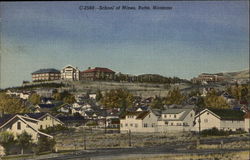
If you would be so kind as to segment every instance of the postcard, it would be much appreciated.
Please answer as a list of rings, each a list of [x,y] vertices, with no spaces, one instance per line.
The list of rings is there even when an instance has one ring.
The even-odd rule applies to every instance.
[[[143,159],[147,160],[208,159],[249,159],[250,118],[249,55],[249,1],[245,0],[237,1],[226,0],[218,1],[180,1],[32,1],[0,2],[0,159],[37,159],[130,160]]]

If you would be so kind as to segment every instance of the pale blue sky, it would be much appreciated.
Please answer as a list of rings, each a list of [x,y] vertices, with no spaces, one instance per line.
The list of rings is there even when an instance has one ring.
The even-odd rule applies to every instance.
[[[1,88],[20,85],[23,80],[31,80],[31,72],[43,68],[53,68],[60,69],[68,64],[74,65],[83,70],[90,66],[107,67],[117,72],[133,74],[141,74],[150,73],[161,74],[165,76],[176,76],[189,79],[203,72],[207,72],[212,73],[226,71],[236,71],[248,69],[249,63],[249,9],[249,1],[207,1],[203,2],[199,1],[186,2],[182,1],[176,2],[0,2],[1,28]],[[93,5],[97,7],[101,5],[112,6],[126,5],[133,6],[145,5],[150,6],[156,5],[161,6],[172,6],[173,10],[127,11],[123,10],[117,11],[83,11],[79,10],[79,5]]]

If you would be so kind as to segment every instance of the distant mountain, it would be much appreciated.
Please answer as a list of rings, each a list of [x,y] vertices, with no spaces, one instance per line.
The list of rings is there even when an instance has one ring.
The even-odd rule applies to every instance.
[[[223,73],[223,76],[227,79],[248,79],[249,77],[249,70],[243,70],[245,71],[231,72],[227,72]]]

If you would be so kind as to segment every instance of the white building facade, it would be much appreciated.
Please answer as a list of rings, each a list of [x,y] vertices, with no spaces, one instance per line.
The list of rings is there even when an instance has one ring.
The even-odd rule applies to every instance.
[[[143,111],[139,112],[131,112],[126,114],[126,116],[121,119],[120,120],[120,131],[124,133],[125,132],[130,132],[128,131],[135,132],[157,132],[157,125],[158,117],[151,111]]]
[[[76,67],[74,67],[70,65],[69,65],[65,67],[61,70],[61,79],[63,80],[67,80],[78,81],[80,78],[80,70]]]
[[[208,129],[216,128],[220,130],[230,130],[235,131],[239,129],[245,130],[245,122],[243,118],[243,116],[238,118],[232,117],[227,117],[219,112],[212,111],[208,109],[205,109],[199,113],[195,116],[195,124],[193,130],[196,131],[200,131]],[[231,110],[232,114],[235,114],[233,113],[234,111],[236,115],[236,111]]]

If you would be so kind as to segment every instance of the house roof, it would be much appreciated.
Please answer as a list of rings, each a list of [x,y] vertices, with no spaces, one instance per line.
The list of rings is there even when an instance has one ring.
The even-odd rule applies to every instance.
[[[60,71],[53,68],[48,68],[46,69],[40,69],[32,73],[33,74],[37,74],[50,73],[60,73]]]
[[[203,112],[202,110],[200,114],[202,114],[206,112],[207,111],[212,113],[213,115],[222,120],[244,120],[244,117],[245,113],[241,111],[237,110],[225,109],[216,109],[211,108],[207,109],[204,109]],[[200,115],[198,114],[195,116],[197,117]]]
[[[99,72],[97,71],[102,72],[111,73],[115,73],[115,72],[107,68],[95,67],[96,68],[85,70],[86,71],[82,71],[82,73],[86,73],[95,72]]]
[[[245,113],[241,111],[237,110],[225,109],[208,109],[210,110],[217,115],[220,116],[221,119],[226,120],[243,120],[244,118]]]
[[[39,131],[37,129],[33,128],[33,126],[26,122],[29,122],[27,121],[37,124],[38,121],[40,121],[29,117],[27,117],[17,114],[13,114],[11,115],[7,115],[7,117],[9,117],[7,121],[3,117],[1,118],[0,119],[4,119],[6,121],[3,123],[1,123],[0,128],[4,127],[5,126],[9,123],[10,123],[17,118],[21,120],[22,122],[26,124],[33,130],[39,134],[41,134],[45,136],[51,137],[52,138],[53,136],[47,134]],[[3,122],[2,120],[1,122]]]
[[[165,119],[168,121],[181,121],[185,119],[186,117],[193,109],[189,108],[191,109],[188,109],[184,108],[186,109],[168,109],[161,112],[164,114],[178,114],[183,112],[183,114],[177,119]]]
[[[186,109],[167,109],[162,111],[162,114],[178,114],[182,112],[190,111],[193,109],[188,109],[184,108]]]
[[[250,112],[249,112],[245,114],[244,118],[246,119],[250,119]]]
[[[28,113],[24,115],[28,115],[27,116],[35,119],[39,119],[48,113],[42,112],[40,113]]]
[[[151,112],[147,111],[142,111],[137,117],[136,119],[143,119]]]
[[[149,111],[136,111],[134,112],[127,112],[126,115],[122,116],[121,119],[122,119],[126,118],[124,117],[128,115],[132,115],[136,116],[136,119],[143,119],[151,112]]]
[[[15,116],[15,114],[5,114],[1,117],[0,118],[0,127],[4,124]]]
[[[55,104],[39,104],[37,105],[41,108],[48,108],[48,109],[52,108],[56,106]]]
[[[58,119],[63,122],[76,121],[83,121],[86,119],[82,116],[64,116],[58,115],[60,116],[57,116]]]

